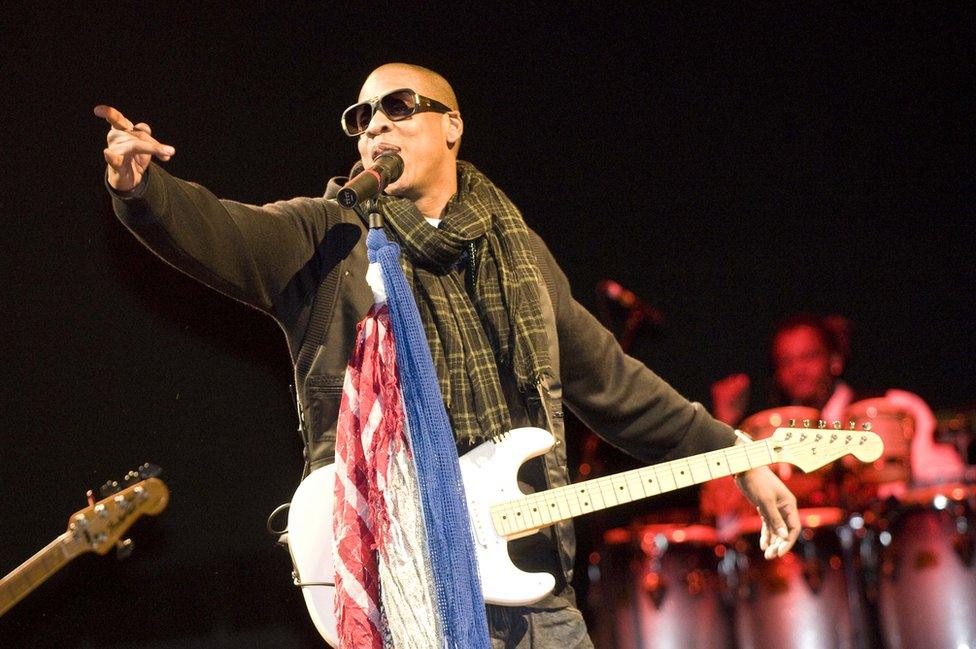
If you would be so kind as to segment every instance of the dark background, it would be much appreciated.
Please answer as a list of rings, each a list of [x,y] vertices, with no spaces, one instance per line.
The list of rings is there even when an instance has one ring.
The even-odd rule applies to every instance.
[[[690,11],[534,4],[507,11],[403,3],[346,13],[324,3],[284,3],[273,11],[242,5],[191,8],[155,3],[38,11],[5,20],[0,243],[3,282],[2,389],[0,412],[0,574],[7,573],[65,529],[69,515],[84,506],[84,492],[148,460],[162,466],[173,497],[167,511],[134,527],[135,555],[124,563],[90,554],[76,560],[0,619],[0,645],[49,647],[317,646],[316,636],[289,578],[290,563],[264,530],[265,515],[290,497],[301,475],[300,449],[289,389],[291,374],[283,337],[270,319],[194,284],[147,253],[115,220],[102,184],[105,124],[90,114],[95,103],[110,103],[178,150],[167,168],[226,197],[257,203],[322,192],[326,177],[345,173],[357,155],[337,120],[373,66],[398,59],[440,70],[455,85],[466,124],[462,153],[506,191],[563,264],[579,300],[593,307],[596,281],[613,278],[665,312],[666,326],[639,334],[632,352],[692,399],[707,401],[711,381],[742,370],[754,378],[753,411],[765,405],[768,339],[773,323],[794,310],[844,314],[855,324],[849,381],[856,386],[912,389],[937,409],[974,403],[973,12],[969,6],[866,11],[796,7]]]

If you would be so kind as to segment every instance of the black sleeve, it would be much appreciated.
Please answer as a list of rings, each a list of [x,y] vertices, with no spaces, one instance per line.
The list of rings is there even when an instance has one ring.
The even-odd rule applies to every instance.
[[[561,378],[565,403],[588,427],[615,446],[648,463],[691,455],[732,445],[736,439],[731,428],[713,418],[701,404],[690,402],[641,362],[625,354],[611,333],[571,295],[568,279],[549,253],[540,263],[549,266],[544,273],[554,284],[556,320],[560,351]]]
[[[274,314],[284,308],[286,290],[299,272],[309,264],[324,241],[328,210],[339,210],[334,202],[319,198],[299,198],[258,206],[219,199],[202,186],[175,178],[153,162],[147,171],[142,184],[129,194],[111,191],[116,215],[138,239],[168,263],[213,288],[268,313]]]

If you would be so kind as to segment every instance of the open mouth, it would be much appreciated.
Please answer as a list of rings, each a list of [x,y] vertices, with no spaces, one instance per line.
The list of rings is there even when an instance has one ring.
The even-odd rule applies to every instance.
[[[391,153],[400,153],[400,148],[396,146],[387,144],[378,144],[372,153],[372,158],[374,161],[380,156],[384,154]]]

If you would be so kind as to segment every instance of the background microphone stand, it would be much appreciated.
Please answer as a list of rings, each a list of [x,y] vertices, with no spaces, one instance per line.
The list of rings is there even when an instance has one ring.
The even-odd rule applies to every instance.
[[[660,312],[640,300],[613,280],[606,279],[599,282],[595,288],[597,313],[602,324],[611,331],[625,353],[628,353],[637,334],[645,323],[660,326],[663,322],[663,317]],[[598,477],[606,472],[605,462],[600,457],[601,447],[605,446],[599,437],[588,430],[582,442],[579,462],[573,481]],[[619,315],[615,317],[614,311],[623,311],[622,321]]]

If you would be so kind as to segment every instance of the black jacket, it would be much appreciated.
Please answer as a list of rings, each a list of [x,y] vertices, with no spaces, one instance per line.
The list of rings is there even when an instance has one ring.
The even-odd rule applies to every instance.
[[[153,163],[139,188],[127,196],[112,191],[115,213],[136,237],[167,262],[211,287],[271,315],[284,331],[296,373],[296,385],[306,418],[308,460],[313,468],[332,462],[337,414],[345,368],[355,337],[355,327],[372,304],[372,294],[366,282],[365,227],[354,213],[340,209],[333,199],[299,198],[258,206],[222,200],[199,185],[176,179]],[[555,335],[549,335],[555,378],[541,395],[523,395],[506,388],[513,426],[537,425],[553,432],[557,445],[522,476],[534,488],[557,487],[568,483],[562,401],[589,427],[612,444],[648,463],[699,453],[732,445],[735,439],[731,428],[713,419],[700,404],[689,402],[640,362],[624,354],[611,334],[572,297],[567,279],[540,238],[532,232],[531,240],[547,290],[541,292],[544,313]],[[555,526],[563,574],[570,579],[575,544],[570,520]]]

